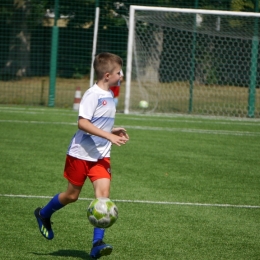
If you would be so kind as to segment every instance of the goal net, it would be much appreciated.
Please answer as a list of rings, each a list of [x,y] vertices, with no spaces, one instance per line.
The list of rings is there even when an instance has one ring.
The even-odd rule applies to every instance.
[[[260,14],[256,13],[249,13],[192,9],[164,8],[158,7],[131,6],[129,19],[128,53],[127,60],[125,102],[125,113],[139,112],[162,113],[187,113],[247,117],[260,117],[259,74],[258,66],[259,55],[258,48],[259,20]],[[149,106],[145,108],[140,107],[140,100],[148,101]]]

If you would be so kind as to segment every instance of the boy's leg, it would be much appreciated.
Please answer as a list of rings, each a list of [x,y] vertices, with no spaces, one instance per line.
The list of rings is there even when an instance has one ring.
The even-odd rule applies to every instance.
[[[53,231],[51,227],[51,223],[50,218],[53,213],[58,210],[65,206],[59,202],[59,194],[56,194],[49,202],[44,208],[37,208],[34,212],[36,218],[39,226],[39,229],[41,233],[45,238],[49,240],[53,239],[54,235]]]
[[[56,211],[60,209],[69,203],[76,201],[81,191],[81,189],[86,179],[86,173],[88,170],[86,167],[86,161],[82,160],[67,155],[64,170],[64,176],[68,181],[68,187],[66,192],[61,193],[54,196],[44,208],[37,208],[34,213],[38,223],[41,234],[47,239],[53,239],[54,235],[51,227],[51,223],[50,219],[52,214]]]
[[[50,218],[54,212],[60,209],[66,205],[61,204],[59,198],[59,194],[56,194],[49,202],[49,203],[40,210],[40,215],[44,218]]]
[[[110,255],[113,249],[114,248],[110,245],[105,243],[103,240],[105,232],[105,229],[99,228],[94,228],[93,237],[93,246],[91,250],[90,256],[95,259],[97,259],[103,256]],[[95,196],[96,198],[101,197],[109,197],[110,185],[110,179],[106,178],[102,178],[97,180],[93,182],[94,192],[95,190]]]
[[[103,240],[105,231],[105,229],[101,228],[99,228],[95,227],[93,233],[93,238],[92,243],[94,244],[100,240]]]
[[[90,255],[93,259],[97,259],[103,256],[105,256],[110,255],[113,249],[113,247],[111,245],[107,244],[102,240],[98,240],[97,242],[93,244]]]
[[[103,241],[105,230],[106,229],[98,228],[94,228],[93,237],[93,246],[91,250],[90,256],[95,259],[97,259],[103,256],[105,256],[110,255],[113,249],[113,248],[111,245],[107,244]]]
[[[49,240],[53,239],[54,235],[53,231],[51,227],[51,223],[50,219],[53,213],[57,211],[62,208],[69,203],[73,202],[77,200],[80,193],[82,187],[81,186],[77,186],[70,183],[68,185],[67,191],[59,194],[57,194],[51,199],[47,205],[42,208],[37,208],[34,213],[38,223],[40,232],[45,238]]]

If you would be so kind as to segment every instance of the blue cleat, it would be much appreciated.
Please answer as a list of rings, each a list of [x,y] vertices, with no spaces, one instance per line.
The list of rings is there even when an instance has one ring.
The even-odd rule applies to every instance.
[[[96,242],[93,246],[91,250],[90,256],[94,259],[97,259],[103,256],[105,256],[110,255],[113,249],[112,245],[106,244],[101,240],[100,240]]]
[[[49,240],[53,239],[54,235],[52,228],[51,230],[51,225],[50,218],[44,218],[40,216],[40,212],[41,208],[39,206],[34,212],[34,214],[37,220],[39,227],[39,229],[41,233],[45,238]]]

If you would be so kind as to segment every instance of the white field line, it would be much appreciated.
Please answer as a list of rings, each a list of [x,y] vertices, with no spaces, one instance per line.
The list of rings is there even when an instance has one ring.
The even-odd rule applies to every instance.
[[[237,120],[238,121],[233,121],[231,120],[230,122],[226,121],[222,121],[210,120],[205,121],[191,120],[177,120],[173,118],[174,119],[156,118],[150,118],[132,117],[126,117],[125,120],[142,121],[154,121],[159,122],[157,121],[169,122],[188,123],[194,123],[203,124],[208,123],[213,124],[232,125],[240,125],[251,126],[255,126],[259,127],[260,125],[260,121],[252,121],[251,123],[247,121]]]
[[[11,123],[18,123],[35,124],[44,124],[48,125],[46,124],[61,125],[77,125],[77,122],[73,123],[67,122],[60,122],[44,121],[36,121],[20,120],[0,120],[0,122]]]
[[[132,203],[151,204],[170,205],[192,206],[196,206],[215,207],[224,207],[243,208],[249,208],[253,209],[254,208],[259,210],[260,206],[254,205],[240,205],[224,204],[220,204],[202,203],[198,203],[180,202],[176,202],[160,201],[156,201],[136,200],[127,200],[113,199],[113,201],[117,202],[128,203]],[[44,196],[28,195],[24,195],[6,194],[0,194],[0,197],[20,198],[27,199],[27,198],[46,199],[50,199],[53,197],[51,196]],[[92,198],[79,198],[79,200],[87,201],[91,201],[94,199]]]
[[[205,121],[193,120],[183,120],[177,119],[175,118],[179,118],[179,116],[175,116],[162,118],[158,118],[157,116],[153,116],[145,117],[141,115],[138,115],[134,117],[128,117],[130,116],[125,117],[126,120],[139,121],[155,121],[158,123],[159,121],[166,122],[190,123],[199,124],[205,124],[205,122],[212,124],[223,125],[233,125],[254,126],[259,127],[260,125],[260,120],[256,119],[251,119],[248,121],[249,119],[229,119],[229,120],[221,118],[222,119],[218,118],[213,117],[213,118],[208,117],[203,119]],[[22,110],[16,110],[10,109],[8,110],[4,109],[5,114],[6,113],[26,114],[37,115],[46,115],[46,110],[37,110],[33,111],[33,110],[28,111]],[[62,111],[62,114],[58,111],[51,111],[52,116],[53,114],[68,117],[68,116],[72,117],[77,118],[77,112],[69,111]],[[117,115],[118,118],[122,115]],[[3,111],[0,106],[0,111],[2,110]],[[200,117],[200,120],[204,118]],[[183,117],[186,118],[186,116]],[[192,118],[195,119],[195,117]],[[222,121],[219,120],[224,120]]]
[[[198,119],[214,120],[233,121],[243,121],[256,122],[260,122],[260,119],[258,118],[250,118],[242,117],[222,116],[206,115],[192,114],[188,114],[168,113],[131,113],[127,116],[145,117],[154,118],[178,118]],[[120,116],[125,114],[118,114]]]
[[[119,113],[117,116],[118,117],[124,116],[126,119],[145,120],[151,120],[151,118],[155,118],[152,120],[167,120],[164,118],[173,119],[174,122],[176,117],[177,118],[200,119],[204,119],[212,121],[218,121],[215,123],[221,123],[217,120],[229,121],[234,122],[239,122],[260,123],[260,119],[258,118],[248,118],[236,117],[220,116],[204,115],[200,115],[178,114],[176,113],[172,114],[160,113],[146,114],[142,114],[134,113],[127,116]],[[46,114],[47,111],[47,113],[63,115],[69,115],[73,116],[77,115],[77,112],[72,110],[67,109],[49,108],[44,108],[28,107],[30,108],[16,107],[0,106],[0,111],[9,112],[21,113],[28,114]],[[185,122],[193,122],[189,120]],[[200,121],[198,121],[194,121],[195,124],[196,123]],[[132,118],[128,116],[130,116],[135,116]],[[183,123],[183,120],[179,121]],[[204,123],[204,121],[201,122]]]
[[[224,135],[245,136],[260,136],[260,132],[237,131],[219,130],[214,130],[194,129],[178,128],[160,127],[140,126],[123,125],[127,129],[132,129],[145,130],[158,131],[179,132],[188,133],[209,134]],[[63,125],[77,125],[77,123],[63,122],[40,121],[35,121],[17,120],[0,120],[0,122],[7,123],[17,123],[38,124],[44,124]]]
[[[0,106],[0,112],[1,110],[6,111],[46,111],[52,113],[53,111],[60,112],[58,111],[64,112],[66,111],[71,112],[75,112],[72,109],[70,110],[63,109],[42,107],[43,108],[31,107],[27,107],[29,108],[24,107],[20,107],[10,106],[11,107],[5,106]]]
[[[140,126],[134,126],[125,125],[123,126],[127,129],[149,130],[158,131],[180,132],[189,133],[209,134],[226,135],[245,136],[260,136],[260,132],[256,132],[238,131],[218,130],[212,130],[196,129],[176,128],[160,127]]]
[[[8,109],[8,110],[0,108],[0,112],[3,111],[6,113],[23,114],[41,115],[46,115],[48,111],[51,115],[57,115],[70,116],[74,116],[76,118],[78,113],[75,111],[68,111],[64,110],[62,111],[56,110],[52,111],[44,110],[22,110]]]

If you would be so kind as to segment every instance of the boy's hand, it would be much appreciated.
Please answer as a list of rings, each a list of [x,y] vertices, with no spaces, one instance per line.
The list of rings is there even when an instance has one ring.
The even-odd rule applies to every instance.
[[[110,140],[113,144],[115,144],[119,146],[122,144],[125,144],[129,139],[129,137],[127,133],[126,134],[126,129],[122,128],[118,127],[120,128],[113,128],[112,130],[112,134]]]
[[[126,134],[126,129],[124,128],[119,127],[117,128],[113,128],[112,130],[112,134],[114,134],[122,137],[125,136],[128,140],[129,138],[129,137],[127,133]]]

